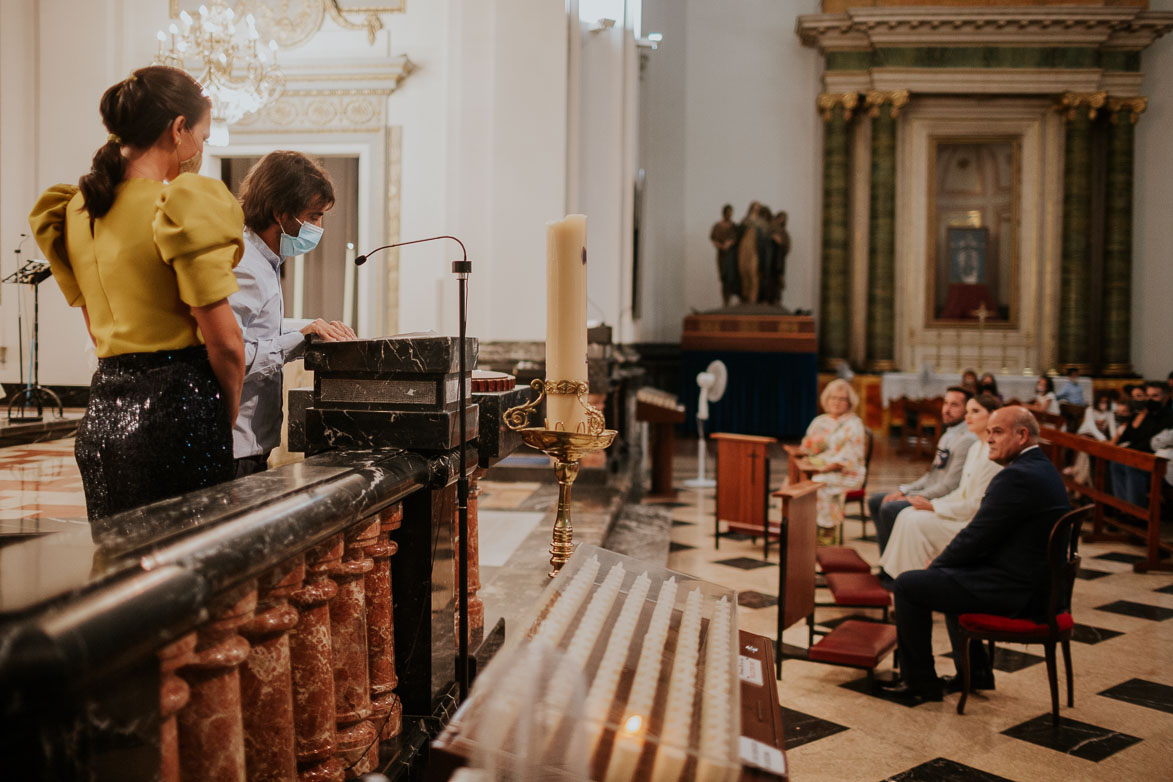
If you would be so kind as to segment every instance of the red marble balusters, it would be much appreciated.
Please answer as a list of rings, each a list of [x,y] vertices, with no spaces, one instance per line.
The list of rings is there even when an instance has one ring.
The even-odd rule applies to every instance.
[[[468,601],[469,648],[470,656],[477,648],[483,639],[484,631],[484,604],[478,593],[481,586],[479,576],[479,541],[478,498],[480,493],[479,478],[483,471],[479,471],[470,478],[468,500],[468,543],[464,550],[468,557]],[[458,542],[455,547],[453,584],[459,589],[459,559],[461,548]],[[459,646],[459,615],[458,610],[454,615],[454,642]],[[459,538],[459,520],[454,515],[453,530],[454,541]]]
[[[190,701],[178,714],[179,753],[182,779],[205,782],[244,782],[246,776],[239,667],[247,657],[250,645],[237,631],[253,617],[257,598],[255,585],[251,582],[215,599],[210,609],[211,619],[197,631],[197,643],[191,659],[180,671],[190,687]]]
[[[345,550],[342,561],[332,569],[332,575],[338,586],[338,593],[329,604],[331,638],[333,657],[336,728],[336,757],[347,770],[347,778],[353,778],[373,769],[378,756],[378,738],[375,727],[369,719],[372,711],[370,685],[366,618],[365,577],[375,566],[367,555],[366,548],[377,540],[380,519],[374,517],[360,522],[345,531]]]
[[[248,658],[241,670],[246,765],[249,782],[289,782],[296,779],[296,767],[289,632],[298,623],[298,612],[287,601],[301,586],[305,575],[304,557],[299,555],[268,572],[260,578],[256,616],[240,628],[241,634],[252,644]]]
[[[190,700],[190,687],[176,672],[194,659],[193,654],[197,642],[196,633],[190,633],[158,651],[161,669],[160,690],[160,771],[159,778],[161,782],[180,782],[180,771],[177,714]]]
[[[334,675],[329,602],[338,594],[338,588],[329,575],[340,562],[343,550],[343,537],[337,534],[307,551],[305,557],[306,574],[304,584],[290,595],[290,600],[300,613],[298,624],[289,634],[292,675],[296,756],[299,782],[343,782],[343,767],[336,757]]]
[[[389,539],[389,533],[401,526],[403,515],[402,504],[397,503],[380,515],[379,534],[375,541],[365,548],[374,563],[372,570],[366,574],[365,583],[367,606],[367,625],[371,699],[372,705],[371,721],[379,732],[380,739],[387,740],[399,734],[402,722],[402,705],[394,690],[398,683],[395,665],[391,573],[391,558],[397,551],[397,544]]]

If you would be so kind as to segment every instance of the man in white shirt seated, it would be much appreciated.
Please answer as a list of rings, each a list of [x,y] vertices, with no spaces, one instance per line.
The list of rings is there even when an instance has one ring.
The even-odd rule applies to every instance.
[[[334,189],[325,169],[299,152],[279,151],[268,154],[254,165],[244,177],[239,195],[245,218],[245,252],[235,271],[240,290],[228,299],[243,332],[246,370],[239,413],[233,431],[236,478],[265,470],[270,452],[279,444],[282,421],[282,367],[300,353],[307,335],[330,341],[356,338],[353,330],[343,322],[318,319],[296,330],[283,323],[284,307],[279,270],[286,257],[306,254],[315,248],[323,232],[321,219],[334,206]]]
[[[899,512],[911,505],[911,497],[918,496],[928,500],[936,499],[952,492],[960,485],[964,461],[969,449],[978,439],[964,424],[965,405],[973,394],[960,386],[948,388],[942,406],[942,420],[945,429],[938,441],[933,463],[928,471],[914,482],[899,486],[897,491],[886,494],[876,492],[868,500],[869,511],[875,525],[881,553],[885,548]]]

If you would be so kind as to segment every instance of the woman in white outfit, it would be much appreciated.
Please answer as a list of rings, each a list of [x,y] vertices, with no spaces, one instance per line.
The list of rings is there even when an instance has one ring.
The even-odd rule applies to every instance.
[[[964,463],[960,485],[951,493],[933,500],[917,497],[911,497],[912,505],[897,516],[889,542],[879,561],[883,571],[894,579],[905,571],[922,569],[945,548],[956,534],[971,521],[977,511],[988,485],[1001,466],[990,460],[986,428],[991,413],[1003,405],[990,393],[982,393],[966,402],[966,426],[977,435],[978,441],[971,446]]]

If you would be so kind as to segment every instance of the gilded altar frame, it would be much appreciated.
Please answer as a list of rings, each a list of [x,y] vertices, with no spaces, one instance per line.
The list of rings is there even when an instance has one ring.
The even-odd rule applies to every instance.
[[[1010,236],[1000,244],[999,275],[1009,275],[1007,299],[1008,312],[1005,320],[986,320],[983,328],[1015,330],[1019,327],[1020,303],[1020,264],[1022,181],[1022,135],[962,135],[944,134],[929,136],[926,188],[927,207],[925,269],[924,323],[926,328],[970,329],[977,330],[984,325],[979,320],[945,319],[936,316],[937,277],[940,266],[938,247],[938,217],[937,168],[940,147],[945,144],[1009,144],[1012,151],[1011,177],[1012,187],[1010,221]],[[981,227],[980,217],[975,214],[976,210],[955,210],[946,217],[948,227]]]

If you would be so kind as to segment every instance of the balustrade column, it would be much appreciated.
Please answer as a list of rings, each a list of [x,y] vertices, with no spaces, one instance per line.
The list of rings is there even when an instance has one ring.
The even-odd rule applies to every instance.
[[[1066,120],[1064,166],[1063,222],[1058,343],[1060,364],[1065,367],[1076,366],[1086,373],[1091,372],[1090,311],[1089,303],[1091,261],[1089,228],[1091,167],[1090,144],[1090,126],[1106,99],[1106,92],[1091,93],[1065,93],[1061,99],[1061,109]]]
[[[855,93],[820,94],[817,103],[824,121],[822,227],[819,345],[820,363],[830,370],[848,357],[850,335],[849,196],[851,148],[850,121],[859,96]]]
[[[241,633],[252,644],[248,658],[241,671],[241,692],[244,704],[245,756],[249,782],[273,781],[282,782],[296,778],[291,662],[288,632],[298,623],[298,611],[288,603],[290,596],[300,589],[305,576],[304,556],[298,556],[270,571],[259,579],[259,592],[256,616],[241,627]]]
[[[180,782],[180,769],[177,714],[190,701],[190,687],[177,673],[178,670],[193,661],[197,639],[196,634],[190,633],[157,652],[160,662],[160,768],[159,779],[163,782]]]
[[[345,548],[342,560],[335,567],[332,574],[339,590],[329,605],[334,674],[336,732],[336,756],[346,770],[347,779],[354,778],[373,769],[378,756],[378,737],[375,727],[369,719],[372,712],[371,701],[365,591],[365,578],[375,565],[367,555],[366,548],[376,541],[379,533],[379,519],[375,517],[358,523],[344,533]]]
[[[895,370],[895,270],[896,122],[899,111],[909,100],[908,90],[886,91],[869,91],[865,98],[871,123],[871,165],[870,169],[867,322],[867,363],[869,371],[882,372]]]
[[[256,584],[250,583],[214,600],[210,611],[211,619],[197,631],[197,642],[190,661],[180,671],[190,688],[190,701],[179,713],[178,720],[181,778],[211,782],[244,782],[246,774],[239,667],[248,657],[249,643],[237,631],[253,617],[257,601]]]
[[[391,558],[397,553],[398,545],[389,539],[389,533],[400,527],[403,519],[402,503],[398,503],[380,515],[378,538],[365,549],[373,562],[373,569],[365,575],[365,585],[367,604],[367,626],[371,700],[372,706],[371,721],[379,732],[379,739],[386,740],[399,734],[402,724],[402,705],[394,689],[398,684],[394,654],[393,599],[391,584]]]
[[[290,600],[300,613],[298,623],[289,635],[294,707],[295,744],[299,782],[342,782],[343,766],[336,757],[334,672],[329,604],[339,590],[329,575],[341,561],[344,543],[341,535],[336,535],[307,551],[305,556],[306,574],[303,586],[290,595]]]
[[[463,550],[468,558],[468,583],[467,598],[469,645],[470,655],[480,645],[484,635],[484,604],[478,593],[481,586],[479,575],[479,523],[478,516],[479,478],[482,470],[469,478],[468,503],[468,546],[461,547],[458,539],[455,548],[453,584],[459,585],[459,558]],[[459,611],[454,616],[455,637],[459,646]],[[458,535],[458,522],[453,524],[454,534]]]
[[[1142,97],[1111,98],[1107,101],[1110,117],[1107,182],[1105,247],[1102,282],[1102,372],[1108,375],[1125,376],[1133,373],[1130,360],[1133,203],[1134,151],[1134,126],[1147,105],[1147,99]]]

